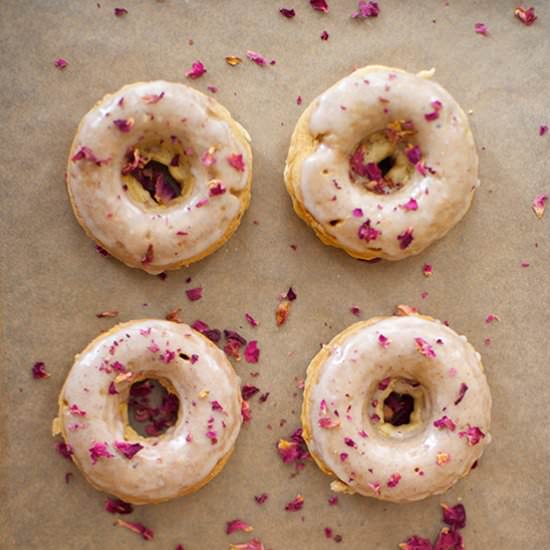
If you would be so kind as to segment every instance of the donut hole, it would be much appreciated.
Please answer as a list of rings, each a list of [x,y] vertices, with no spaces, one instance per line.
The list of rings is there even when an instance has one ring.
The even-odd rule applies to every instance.
[[[155,379],[145,379],[135,383],[130,387],[128,402],[128,423],[133,430],[143,437],[158,437],[167,431],[170,427],[175,425],[178,419],[180,404],[178,396],[168,391],[168,383]]]
[[[145,166],[136,168],[129,173],[135,179],[157,204],[166,204],[183,194],[181,185],[172,175],[169,168],[163,164],[154,160],[150,160]]]
[[[383,177],[385,177],[390,171],[394,166],[396,162],[396,159],[392,156],[388,156],[383,159],[377,163],[377,165],[381,172]]]
[[[392,391],[386,398],[383,403],[383,408],[384,422],[396,426],[400,426],[410,424],[412,415],[415,407],[415,400],[413,396],[409,394]]]

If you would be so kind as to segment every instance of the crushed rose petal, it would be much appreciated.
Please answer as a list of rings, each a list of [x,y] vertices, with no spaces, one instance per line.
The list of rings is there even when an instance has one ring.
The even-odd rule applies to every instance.
[[[391,488],[392,488],[396,487],[401,479],[401,475],[398,473],[395,473],[391,474],[387,482],[387,486]]]
[[[388,348],[391,343],[391,341],[389,338],[382,334],[381,333],[378,337],[378,342],[380,346],[384,348]]]
[[[249,313],[245,313],[245,318],[248,323],[253,327],[257,327],[258,325],[258,321]]]
[[[248,50],[246,55],[248,59],[252,61],[256,64],[260,66],[264,66],[268,63],[265,57],[258,53],[250,50]]]
[[[432,544],[430,540],[420,537],[416,535],[412,535],[404,542],[399,544],[399,548],[402,550],[433,550]]]
[[[351,306],[350,310],[353,315],[358,317],[359,315],[360,317],[361,312],[360,308],[358,306],[352,305],[354,306]]]
[[[72,455],[73,455],[73,449],[71,445],[64,442],[58,442],[56,445],[57,452],[63,457],[70,460]]]
[[[450,430],[451,431],[455,431],[456,426],[454,422],[448,417],[445,415],[440,418],[434,421],[433,424],[436,427],[441,430],[446,429]]]
[[[187,298],[191,301],[196,301],[202,298],[203,288],[201,287],[195,287],[197,288],[188,289],[185,291]]]
[[[421,160],[422,156],[421,150],[419,146],[417,145],[414,146],[410,145],[405,151],[407,157],[410,163],[414,165],[416,165]]]
[[[265,547],[259,539],[252,539],[246,543],[238,544],[231,544],[228,550],[265,550]]]
[[[536,216],[539,220],[543,217],[545,209],[545,204],[549,197],[548,193],[544,193],[536,196],[532,204],[532,209]]]
[[[352,13],[351,18],[362,18],[377,17],[380,12],[379,4],[375,1],[370,1],[360,0],[358,3],[358,8],[356,12]]]
[[[321,34],[320,36],[321,40],[326,41],[328,40],[330,36],[328,32],[325,29]]]
[[[127,14],[128,14],[128,10],[125,8],[114,8],[114,15],[118,17],[121,17]]]
[[[245,168],[245,165],[242,154],[232,154],[226,158],[231,167],[240,172],[244,172]]]
[[[478,426],[471,426],[468,424],[467,430],[458,433],[459,437],[462,438],[466,437],[469,445],[474,446],[479,443],[481,439],[485,438],[485,434]]]
[[[433,273],[433,269],[431,264],[424,264],[423,269],[423,275],[426,277],[431,277]]]
[[[434,550],[464,550],[463,539],[462,535],[456,530],[450,530],[447,528],[443,528],[440,533],[434,545]]]
[[[514,15],[523,23],[527,26],[529,26],[533,24],[537,18],[535,14],[535,8],[533,7],[527,8],[527,9],[522,6],[518,6],[514,11]]]
[[[380,231],[375,228],[371,226],[371,222],[369,218],[358,228],[358,237],[360,240],[364,240],[368,243],[369,242],[377,239],[381,233]]]
[[[429,122],[433,121],[439,118],[439,112],[440,112],[442,108],[442,104],[439,100],[435,100],[431,102],[431,106],[433,107],[433,111],[424,115],[425,120]]]
[[[437,355],[435,351],[429,343],[421,337],[415,338],[416,346],[417,351],[423,355],[429,358],[435,358]]]
[[[86,416],[86,412],[80,409],[77,404],[72,404],[71,406],[70,404],[69,410],[70,414],[74,416],[79,416],[81,417]]]
[[[268,498],[268,494],[266,493],[262,493],[262,494],[254,496],[255,501],[260,505],[265,503],[266,502]]]
[[[543,136],[548,133],[549,129],[550,128],[546,125],[541,125],[539,129],[539,136]]]
[[[211,185],[209,189],[209,196],[213,197],[214,196],[218,196],[222,195],[226,192],[226,188],[221,180],[212,180]]]
[[[32,375],[34,379],[41,379],[46,378],[50,376],[51,375],[47,372],[46,367],[44,362],[36,362],[32,367]]]
[[[65,69],[68,65],[68,61],[63,58],[59,58],[54,61],[54,66],[59,69],[61,70]]]
[[[133,127],[135,122],[133,118],[128,118],[130,119],[117,119],[113,121],[113,123],[121,132],[126,133],[130,132]]]
[[[407,211],[415,211],[418,209],[418,205],[417,201],[413,198],[410,198],[406,203],[399,205],[400,207],[401,208]]]
[[[249,384],[244,384],[241,389],[241,395],[244,400],[248,400],[253,396],[261,390],[257,387],[253,385]]]
[[[144,448],[140,443],[130,443],[123,441],[115,441],[114,445],[116,449],[128,459],[132,459],[136,454]]]
[[[280,8],[279,11],[284,17],[289,18],[289,19],[294,17],[296,14],[294,9],[290,8]]]
[[[317,11],[320,11],[324,13],[328,13],[329,7],[326,1],[327,0],[310,0],[310,4],[313,9]]]
[[[489,324],[495,321],[500,321],[500,318],[496,315],[492,313],[490,313],[486,316],[485,321],[486,322],[484,323]]]
[[[398,235],[397,238],[398,239],[400,248],[404,250],[404,249],[408,248],[414,239],[413,234],[413,228],[409,227]]]
[[[488,29],[486,25],[486,24],[479,22],[477,23],[475,23],[474,30],[475,28],[475,32],[484,36],[487,36],[488,34]]]
[[[162,100],[165,95],[165,94],[164,90],[159,94],[154,94],[146,95],[142,97],[143,101],[147,104],[155,104]],[[172,161],[171,164],[172,166],[176,166],[180,163],[172,164]],[[178,158],[179,160],[179,155],[176,155]]]
[[[197,79],[207,72],[207,71],[204,65],[200,60],[196,60],[196,61],[192,63],[192,68],[185,73],[185,77],[192,79]]]
[[[237,531],[251,532],[254,528],[242,520],[237,519],[226,522],[226,534],[231,534]]]
[[[460,503],[454,506],[449,506],[445,504],[441,504],[442,508],[442,520],[453,529],[463,529],[466,525],[466,513],[464,505]]]
[[[105,502],[104,507],[106,511],[112,514],[129,514],[133,512],[133,508],[132,504],[128,503],[117,498],[114,499],[108,498]]]
[[[124,527],[138,534],[145,540],[150,540],[154,538],[154,532],[142,524],[138,522],[129,522],[122,520],[118,519],[115,524],[117,526]]]
[[[260,350],[257,346],[257,341],[252,339],[246,346],[244,352],[244,356],[247,363],[254,364],[258,362],[260,354]]]
[[[89,452],[92,463],[95,465],[100,458],[112,458],[115,456],[108,451],[108,445],[106,442],[102,443],[96,442],[89,448]]]
[[[465,383],[461,383],[457,399],[453,402],[455,406],[459,404],[463,399],[468,389],[468,387]]]
[[[302,509],[304,503],[304,499],[302,495],[298,494],[292,501],[288,502],[284,509],[287,511],[298,511]]]

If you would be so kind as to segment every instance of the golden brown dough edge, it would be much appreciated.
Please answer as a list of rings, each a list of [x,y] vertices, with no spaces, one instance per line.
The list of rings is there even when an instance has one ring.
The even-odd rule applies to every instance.
[[[201,480],[194,485],[179,492],[171,498],[145,500],[135,499],[125,494],[113,492],[108,493],[134,505],[155,504],[169,501],[195,492],[207,484],[221,472],[232,454],[234,450],[234,445],[214,466],[212,470]],[[81,355],[87,353],[95,344],[97,340],[104,338],[126,327],[150,321],[156,321],[159,319],[140,319],[119,323],[107,330],[102,332],[97,336],[85,347],[83,351],[75,356],[75,360]],[[52,432],[53,437],[60,435],[66,443],[65,434],[61,420],[63,414],[64,400],[65,381],[59,394],[58,403],[58,416],[54,419]],[[76,464],[80,472],[90,485],[100,492],[105,492],[104,489],[99,487],[86,475],[73,454],[70,459]],[[218,349],[210,340],[203,335],[195,331],[209,346]],[[228,361],[232,369],[235,370],[232,364]]]
[[[316,455],[313,451],[311,442],[312,438],[311,426],[309,422],[310,395],[313,388],[316,384],[320,374],[320,370],[330,354],[331,349],[344,341],[355,332],[384,320],[398,316],[392,316],[386,316],[374,317],[368,320],[356,322],[348,327],[338,334],[314,356],[307,368],[301,415],[302,430],[302,436],[314,461],[322,472],[328,476],[333,477],[341,483],[343,487],[348,487],[323,461],[320,456]],[[431,321],[435,321],[434,317],[417,313],[412,313],[407,315],[413,315],[425,320]],[[380,500],[393,500],[383,497],[376,497]],[[484,369],[481,359],[480,366]],[[470,472],[465,472],[463,478]],[[350,492],[354,493],[351,487]]]
[[[241,220],[251,201],[251,190],[253,174],[253,157],[250,144],[251,138],[247,131],[233,118],[228,110],[216,100],[193,88],[196,93],[208,98],[208,102],[215,102],[208,107],[229,124],[236,137],[246,151],[249,170],[246,186],[240,193],[240,210],[222,237],[203,252],[187,259],[174,263],[156,267],[154,263],[148,264],[147,269],[143,266],[132,263],[130,259],[114,253],[112,249],[95,237],[86,227],[70,190],[69,179],[71,159],[74,154],[77,140],[85,115],[81,119],[71,145],[67,166],[66,188],[73,211],[79,224],[89,238],[104,249],[111,255],[129,267],[138,269],[155,274],[164,271],[176,270],[190,265],[212,254],[224,245],[236,231],[240,224]],[[95,109],[108,98],[128,88],[147,83],[148,82],[137,82],[124,86],[112,94],[107,94],[95,104],[89,112]]]
[[[313,111],[318,105],[320,96],[317,96],[308,106],[300,117],[293,132],[286,161],[284,173],[285,186],[291,198],[294,211],[305,223],[311,227],[317,236],[324,244],[344,250],[348,255],[357,259],[368,260],[380,258],[392,261],[398,261],[402,258],[389,257],[385,255],[383,251],[370,251],[358,252],[350,249],[341,244],[324,229],[323,225],[318,222],[304,206],[299,190],[302,164],[305,159],[316,150],[318,142],[309,129],[309,122]],[[379,69],[401,73],[407,72],[401,69],[379,65],[369,65],[358,69],[339,80],[327,89],[328,90],[336,86],[343,80],[353,75],[361,75],[375,69]],[[463,117],[467,120],[466,115],[458,103],[456,103]],[[473,199],[473,193],[471,193],[468,210]],[[443,238],[452,227],[451,227],[439,238]],[[421,253],[424,249],[416,251],[413,255]]]

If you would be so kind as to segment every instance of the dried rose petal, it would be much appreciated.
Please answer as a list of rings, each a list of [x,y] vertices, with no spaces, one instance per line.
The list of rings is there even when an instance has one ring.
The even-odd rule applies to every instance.
[[[254,317],[249,313],[245,313],[245,318],[248,323],[253,327],[259,326],[258,325],[258,323]]]
[[[297,296],[296,292],[294,291],[292,287],[289,287],[289,289],[287,292],[283,297],[283,299],[290,301],[292,301],[296,300]]]
[[[54,66],[59,69],[61,70],[65,69],[68,65],[68,61],[63,58],[59,58],[54,61]]]
[[[72,455],[73,455],[73,449],[71,445],[66,443],[62,441],[56,444],[56,448],[59,454],[63,457],[70,460]]]
[[[495,321],[500,321],[500,318],[496,315],[492,313],[490,313],[486,316],[485,321],[485,323],[489,324]]]
[[[229,550],[265,550],[265,547],[259,539],[253,539],[245,543],[239,544],[230,544]]]
[[[116,388],[114,381],[111,381],[108,388],[108,394],[110,395],[114,395],[119,394],[118,390]]]
[[[103,248],[99,245],[96,244],[95,246],[96,252],[102,256],[107,257],[111,255]]]
[[[360,208],[356,208],[354,209],[353,209],[352,213],[354,217],[358,217],[359,218],[363,217],[363,210]]]
[[[115,499],[107,498],[104,505],[106,511],[112,514],[129,514],[133,512],[133,508],[132,504],[123,501],[119,499]]]
[[[137,522],[128,522],[123,520],[117,519],[115,525],[117,526],[124,527],[140,535],[145,540],[151,540],[154,536],[154,532],[150,529],[146,527],[142,524]]]
[[[115,441],[114,445],[117,450],[124,455],[127,459],[131,459],[140,451],[145,447],[139,443],[132,443],[121,441]]]
[[[236,56],[226,56],[225,59],[226,63],[227,63],[232,66],[235,66],[241,63],[242,61],[242,59],[240,57]]]
[[[417,201],[413,198],[410,198],[406,203],[399,205],[400,207],[401,208],[407,211],[415,211],[418,209],[418,205]]]
[[[231,155],[227,157],[227,160],[230,165],[236,170],[240,172],[244,172],[245,168],[245,164],[244,162],[243,155],[241,154],[231,154]]]
[[[181,312],[181,308],[175,308],[166,314],[165,319],[180,324],[184,322],[179,317],[179,313]]]
[[[199,78],[208,71],[206,70],[204,64],[200,60],[196,60],[196,61],[192,63],[192,68],[185,73],[186,77],[194,80]]]
[[[478,426],[471,426],[468,424],[467,430],[458,433],[459,437],[463,438],[466,437],[469,445],[474,446],[479,443],[481,439],[485,438],[485,434]]]
[[[391,342],[391,341],[389,338],[382,334],[381,333],[378,337],[378,342],[380,346],[384,348],[388,348]]]
[[[361,240],[365,240],[367,243],[371,241],[376,240],[380,236],[381,232],[375,228],[371,226],[371,222],[369,218],[358,228],[358,238]]]
[[[260,66],[264,66],[268,63],[267,62],[266,58],[260,54],[256,52],[250,50],[248,51],[247,52],[247,58],[254,62],[255,63]]]
[[[363,18],[376,17],[380,14],[380,9],[376,1],[370,1],[360,0],[358,3],[358,11],[352,13],[351,18]]]
[[[328,40],[330,35],[329,34],[325,29],[321,34],[320,36],[321,40],[326,41]]]
[[[113,121],[113,123],[121,132],[126,133],[130,132],[133,127],[135,122],[133,118],[128,118],[130,119],[117,119]]]
[[[411,144],[405,151],[407,157],[409,161],[410,162],[414,165],[416,165],[421,160],[422,156],[421,150],[419,146],[418,145],[412,146]]]
[[[514,15],[527,26],[529,26],[533,24],[537,18],[535,14],[535,8],[531,7],[527,9],[519,5],[514,11]]]
[[[275,311],[275,315],[276,325],[279,326],[283,325],[286,321],[289,315],[290,303],[289,301],[282,301],[277,307]]]
[[[283,16],[290,19],[294,17],[296,14],[294,9],[290,8],[280,8],[279,11]]]
[[[258,362],[260,354],[260,350],[257,346],[257,341],[252,339],[246,346],[244,352],[244,356],[247,363],[254,364]]]
[[[268,498],[268,494],[266,493],[262,493],[262,494],[254,496],[255,501],[260,505],[266,502]]]
[[[474,30],[475,28],[475,32],[484,36],[487,36],[488,34],[488,29],[486,25],[486,24],[479,22],[477,23],[475,23]]]
[[[244,400],[243,399],[241,406],[241,414],[244,423],[248,422],[252,419],[250,407],[248,401]]]
[[[392,488],[396,487],[401,479],[401,475],[398,473],[395,473],[391,474],[387,482],[387,487]]]
[[[219,196],[225,194],[227,190],[222,181],[220,180],[212,180],[211,185],[209,188],[209,196],[213,197],[214,196]]]
[[[544,193],[536,196],[532,204],[532,208],[535,214],[538,219],[542,219],[545,209],[545,204],[549,197],[548,193]]]
[[[71,161],[76,162],[76,161],[85,160],[92,162],[99,166],[103,164],[107,164],[110,162],[110,158],[101,160],[102,159],[98,159],[90,148],[86,146],[83,146],[71,157]]]
[[[143,101],[147,104],[155,104],[162,100],[165,95],[164,91],[159,94],[152,94],[146,95],[142,97]],[[172,166],[176,166],[179,164],[172,164],[172,161],[171,163]],[[179,155],[175,155],[178,156],[179,159]]]
[[[294,463],[299,464],[310,457],[310,455],[302,435],[302,429],[299,428],[291,435],[290,440],[280,439],[277,444],[277,450],[279,455],[285,464],[290,464]]]
[[[128,10],[125,8],[114,8],[114,12],[115,16],[120,17],[124,16],[124,15],[128,14]]]
[[[442,520],[453,529],[461,529],[465,527],[466,523],[466,512],[463,504],[460,503],[456,505],[451,507],[445,504],[441,504],[443,510],[442,515],[443,515]]]
[[[313,9],[317,11],[320,11],[324,13],[327,13],[329,9],[328,5],[326,1],[327,0],[310,0],[310,4]]]
[[[468,389],[468,387],[465,383],[461,383],[457,399],[453,402],[455,406],[459,404],[463,399]]]
[[[401,550],[433,550],[432,543],[427,539],[414,535],[410,537],[404,542],[398,545]]]
[[[547,134],[549,130],[549,127],[546,125],[541,125],[539,129],[539,136],[543,136]]]
[[[241,389],[241,395],[244,400],[248,400],[249,399],[261,390],[257,387],[249,384],[244,384]]]
[[[231,534],[237,531],[251,532],[254,528],[242,520],[237,519],[226,522],[226,534]]]
[[[337,427],[340,425],[340,421],[338,418],[334,419],[327,416],[328,417],[323,417],[319,418],[319,426],[324,429],[332,429]]]
[[[357,446],[355,442],[352,438],[348,437],[344,437],[344,443],[348,446],[352,448],[357,448]]]
[[[304,503],[304,499],[302,495],[298,494],[292,501],[288,502],[284,509],[287,511],[298,511],[302,509]]]
[[[361,312],[360,308],[357,306],[353,305],[350,309],[351,313],[356,316],[360,316]]]
[[[202,298],[203,287],[197,287],[196,288],[188,289],[185,291],[187,298],[191,301],[196,301]]]
[[[86,412],[80,409],[77,404],[73,404],[69,406],[69,411],[71,415],[75,416],[79,416],[81,417],[86,416]]]
[[[331,539],[333,535],[333,531],[331,528],[327,527],[325,527],[324,530],[325,537]]]
[[[32,370],[32,375],[34,379],[41,379],[46,378],[50,376],[51,375],[47,372],[46,367],[44,362],[36,362],[33,366],[31,370]]]
[[[455,423],[448,417],[445,415],[440,418],[434,421],[433,424],[436,427],[441,430],[446,429],[451,430],[449,431],[454,431],[456,427]]]
[[[397,236],[397,240],[399,241],[399,245],[401,249],[405,249],[408,248],[414,239],[413,232],[413,228],[409,227]]]
[[[454,530],[450,530],[447,528],[443,528],[440,533],[434,545],[433,550],[464,550],[463,539],[462,535],[458,531]]]
[[[435,358],[437,355],[435,351],[429,343],[422,338],[418,337],[415,338],[416,346],[417,351],[423,355],[429,358]]]
[[[433,273],[433,269],[431,265],[429,264],[424,264],[423,269],[423,273],[425,277],[431,277]]]
[[[442,108],[442,104],[439,100],[435,100],[431,102],[432,108],[433,106],[433,111],[424,115],[425,120],[429,122],[433,121],[439,118],[439,112],[440,112]]]
[[[91,460],[94,465],[96,464],[99,458],[112,458],[115,456],[107,450],[108,445],[106,442],[102,443],[95,442],[97,443],[93,443],[89,450]]]

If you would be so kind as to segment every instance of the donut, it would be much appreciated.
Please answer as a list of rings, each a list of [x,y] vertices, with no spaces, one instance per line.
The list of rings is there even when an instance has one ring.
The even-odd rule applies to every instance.
[[[415,75],[399,69],[368,65],[342,79],[314,100],[301,115],[292,136],[285,169],[285,182],[297,215],[310,225],[323,243],[342,249],[355,258],[366,260],[377,259],[398,260],[418,253],[443,236],[466,214],[478,184],[478,158],[474,141],[465,113],[447,91],[430,79],[433,71],[425,71]]]
[[[75,463],[90,483],[98,490],[112,494],[125,501],[136,504],[158,503],[196,491],[220,472],[231,454],[242,424],[240,381],[224,353],[209,340],[187,325],[162,320],[147,319],[121,323],[96,338],[77,356],[60,393],[58,415],[53,424],[54,435],[62,435]],[[155,379],[179,399],[178,419],[175,424],[156,437],[141,437],[128,424],[128,401],[131,385],[146,379]]]
[[[154,274],[188,265],[209,255],[223,245],[236,230],[249,203],[252,174],[252,157],[248,134],[216,100],[182,84],[161,81],[130,84],[103,98],[82,119],[71,147],[67,169],[67,185],[70,201],[77,219],[84,230],[100,247],[129,266]]]
[[[338,335],[315,356],[307,369],[302,412],[303,436],[313,458],[323,472],[337,478],[331,485],[332,490],[363,495],[394,502],[413,501],[444,492],[472,469],[491,439],[490,430],[491,396],[479,355],[465,338],[441,323],[425,316],[410,315],[401,317],[381,317],[353,324]]]

